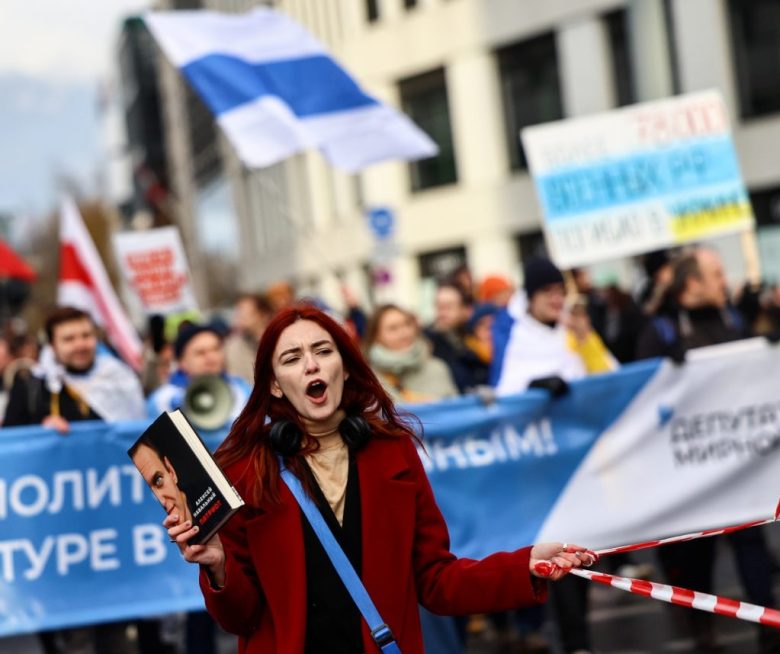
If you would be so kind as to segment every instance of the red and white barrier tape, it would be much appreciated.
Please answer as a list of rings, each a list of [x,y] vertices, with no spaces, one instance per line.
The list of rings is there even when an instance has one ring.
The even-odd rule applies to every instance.
[[[780,610],[756,605],[714,595],[693,591],[679,587],[592,571],[581,568],[570,569],[571,574],[629,592],[669,603],[754,622],[780,629]],[[726,534],[775,522],[780,518],[780,500],[773,518],[739,525],[690,533],[663,539],[599,550],[594,553],[599,557],[612,554],[638,550],[673,543]],[[550,577],[558,566],[548,561],[540,561],[534,565],[535,572],[543,577]]]
[[[570,573],[590,580],[617,588],[631,593],[649,597],[669,603],[762,624],[780,629],[780,610],[755,605],[731,599],[658,583],[606,574],[580,568],[571,569]]]
[[[766,520],[745,523],[738,525],[689,533],[682,535],[670,537],[664,539],[648,541],[640,543],[596,550],[596,554],[601,556],[633,551],[673,543],[691,541],[699,538],[716,536],[731,533],[745,529],[773,523],[778,519],[778,514],[774,517]],[[778,505],[778,511],[780,511],[780,505]]]
[[[673,543],[689,541],[704,537],[708,537],[732,533],[741,530],[773,523],[780,519],[780,502],[779,500],[773,518],[720,528],[688,533],[683,535],[676,536],[634,544],[602,549],[595,552],[600,556],[633,551]]]

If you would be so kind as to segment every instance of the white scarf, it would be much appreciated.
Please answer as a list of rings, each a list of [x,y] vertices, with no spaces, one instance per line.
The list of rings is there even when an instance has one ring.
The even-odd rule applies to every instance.
[[[519,393],[526,390],[532,380],[553,375],[559,376],[568,382],[585,376],[586,372],[584,364],[578,355],[569,348],[567,342],[567,329],[559,323],[554,327],[550,327],[537,321],[528,312],[528,301],[524,293],[516,292],[506,309],[514,321],[506,348],[500,377],[496,389],[497,395],[501,396]]]
[[[110,354],[97,353],[93,367],[83,374],[74,374],[67,371],[57,360],[51,346],[47,345],[41,351],[38,363],[32,372],[35,376],[42,379],[51,393],[60,393],[64,384],[75,390],[94,412],[107,422],[114,422],[146,418],[143,393],[139,380],[130,368]]]

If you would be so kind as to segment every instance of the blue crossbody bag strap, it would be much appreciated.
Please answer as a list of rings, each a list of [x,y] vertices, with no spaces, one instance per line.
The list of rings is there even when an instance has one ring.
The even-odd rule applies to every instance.
[[[281,457],[279,457],[280,475],[297,501],[328,555],[341,579],[368,626],[374,641],[384,654],[401,654],[390,628],[385,624],[356,572],[313,501],[305,492],[299,479],[287,469]]]

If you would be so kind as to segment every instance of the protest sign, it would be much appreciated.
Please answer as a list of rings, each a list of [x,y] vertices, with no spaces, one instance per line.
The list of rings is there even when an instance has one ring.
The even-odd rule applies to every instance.
[[[594,115],[536,125],[523,130],[522,139],[542,210],[547,244],[553,259],[560,268],[576,267],[749,229],[754,225],[753,213],[741,174],[729,127],[728,112],[718,91],[706,91],[626,107]]]
[[[114,235],[114,244],[120,269],[127,284],[137,295],[147,315],[176,313],[198,309],[194,296],[187,261],[177,227],[173,226],[137,232],[122,232]]]

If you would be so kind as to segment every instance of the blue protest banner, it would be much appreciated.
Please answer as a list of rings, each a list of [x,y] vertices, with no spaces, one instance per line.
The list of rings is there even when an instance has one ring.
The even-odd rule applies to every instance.
[[[544,522],[572,475],[585,459],[600,434],[613,423],[657,369],[658,361],[631,366],[616,375],[608,375],[573,384],[567,396],[553,401],[546,391],[532,390],[520,395],[500,399],[487,408],[476,398],[465,398],[413,409],[424,425],[426,452],[421,457],[450,530],[453,551],[461,556],[480,558],[492,552],[519,548],[534,542]]]
[[[425,429],[423,463],[450,530],[453,551],[460,556],[477,557],[542,541],[560,540],[598,548],[772,517],[780,494],[776,474],[780,458],[780,349],[758,339],[691,351],[683,367],[657,360],[624,366],[620,371],[572,383],[568,395],[554,400],[539,389],[484,405],[473,396],[411,407]],[[106,621],[133,619],[202,607],[195,566],[185,563],[161,526],[164,512],[125,453],[147,424],[76,423],[67,437],[39,427],[0,429],[0,636]],[[226,434],[205,434],[206,443],[214,449]]]
[[[0,627],[0,636],[201,608],[203,604],[197,585],[197,569],[185,563],[161,526],[164,513],[125,452],[147,426],[145,422],[114,425],[95,423],[73,424],[67,437],[37,426],[0,429]],[[211,447],[221,440],[220,434],[206,437]]]

